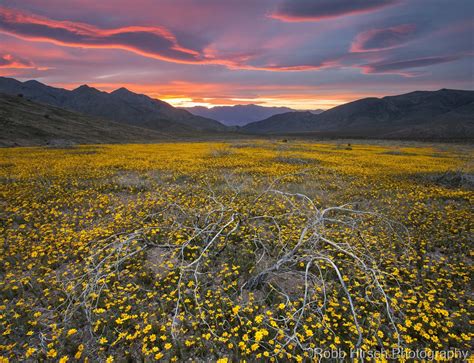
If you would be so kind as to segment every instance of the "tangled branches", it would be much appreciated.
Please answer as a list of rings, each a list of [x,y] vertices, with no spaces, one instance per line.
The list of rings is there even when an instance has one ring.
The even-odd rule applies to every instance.
[[[84,311],[90,330],[94,334],[94,311],[100,304],[101,291],[110,284],[111,276],[117,278],[124,263],[139,256],[151,264],[157,284],[162,285],[170,304],[159,303],[166,313],[162,323],[170,327],[170,333],[176,342],[183,341],[187,336],[201,332],[208,337],[214,337],[213,350],[223,350],[215,341],[233,342],[231,337],[222,338],[223,331],[245,331],[243,343],[236,339],[234,343],[243,349],[263,349],[275,356],[283,349],[299,350],[310,355],[315,346],[315,339],[343,344],[356,349],[368,339],[377,339],[376,333],[389,335],[397,346],[403,345],[396,323],[403,316],[396,306],[395,299],[389,295],[387,286],[397,286],[396,277],[388,273],[388,267],[377,252],[381,248],[395,249],[400,253],[407,253],[406,232],[402,226],[389,221],[379,214],[357,210],[351,204],[325,208],[306,195],[286,192],[271,186],[262,190],[224,179],[218,187],[207,185],[198,191],[189,191],[202,200],[201,205],[192,207],[173,201],[148,217],[148,226],[131,233],[111,236],[95,254],[86,259],[86,273],[64,287],[68,294],[65,319],[70,319],[74,308]],[[343,315],[345,324],[338,326],[330,323]],[[278,350],[273,347],[273,341],[278,341]],[[245,329],[256,322],[257,328]],[[155,259],[150,259],[151,251],[155,252]],[[377,240],[370,238],[376,232]]]

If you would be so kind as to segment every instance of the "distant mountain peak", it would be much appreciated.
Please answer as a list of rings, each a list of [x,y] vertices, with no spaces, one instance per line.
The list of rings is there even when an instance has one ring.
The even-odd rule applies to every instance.
[[[217,106],[210,108],[199,106],[183,108],[190,112],[197,115],[217,120],[229,126],[242,126],[249,123],[262,120],[277,114],[281,114],[287,112],[295,112],[296,110],[287,107],[279,106],[280,107],[263,106],[255,104],[241,104],[243,105],[225,106]],[[320,110],[315,110],[306,112],[317,113],[323,112]]]
[[[89,86],[90,85],[84,84],[74,89],[73,92],[92,92],[90,91],[98,92],[102,92],[97,89]]]
[[[30,85],[43,85],[42,83],[36,80],[27,80],[29,81],[25,81],[24,83]]]
[[[121,87],[111,92],[111,94],[116,95],[135,95],[135,93],[124,87]]]
[[[238,104],[232,107],[239,108],[256,108],[263,107],[265,106],[260,106],[256,104]],[[222,107],[227,107],[225,106],[219,106]]]

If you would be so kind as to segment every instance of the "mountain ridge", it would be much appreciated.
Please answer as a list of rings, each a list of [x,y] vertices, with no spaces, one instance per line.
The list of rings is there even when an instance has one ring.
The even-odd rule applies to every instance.
[[[291,112],[286,114],[273,116],[264,120],[248,124],[240,129],[244,132],[254,134],[285,134],[318,133],[322,135],[338,135],[342,136],[391,138],[401,134],[405,138],[416,138],[425,135],[434,135],[438,138],[474,138],[474,109],[470,104],[474,102],[474,91],[443,89],[435,91],[416,91],[394,96],[386,96],[381,98],[371,97],[358,100],[335,107],[317,115],[311,115]],[[436,127],[444,130],[443,134],[431,128]],[[450,123],[458,127],[445,128]]]
[[[33,101],[50,105],[92,116],[106,119],[116,122],[159,130],[163,119],[191,127],[197,131],[214,132],[226,132],[228,128],[217,121],[194,115],[187,111],[175,108],[163,101],[129,91],[121,88],[109,93],[86,85],[82,85],[72,90],[68,90],[49,86],[35,80],[22,82],[12,78],[0,77],[0,92],[13,95],[22,94]]]
[[[194,136],[207,135],[240,137],[236,134],[259,135],[297,135],[301,134],[325,137],[345,137],[419,139],[474,139],[474,91],[449,89],[445,88],[435,91],[415,91],[399,95],[380,97],[368,97],[337,106],[318,114],[307,111],[292,111],[273,115],[265,119],[250,123],[242,127],[228,127],[215,120],[193,115],[186,110],[175,108],[163,101],[132,92],[123,86],[111,92],[102,91],[84,84],[72,90],[68,90],[47,86],[35,80],[21,82],[12,78],[0,77],[0,91],[13,95],[19,100],[23,97],[43,105],[49,105],[94,118],[112,121],[120,124],[167,133],[170,137],[194,134]],[[236,105],[233,109],[262,109],[257,105]],[[2,105],[15,109],[14,101]],[[277,108],[280,112],[286,108]]]
[[[40,104],[22,97],[0,93],[0,126],[2,130],[0,134],[0,146],[30,146],[39,145],[68,146],[75,143],[88,144],[135,142],[148,142],[160,140],[170,140],[175,139],[176,130],[168,128],[168,132],[146,129],[92,117],[46,104]],[[169,126],[174,126],[171,122]]]
[[[274,115],[289,112],[300,112],[300,111],[287,107],[276,107],[262,106],[254,104],[249,104],[245,105],[223,106],[216,106],[209,108],[202,106],[186,107],[182,108],[196,115],[217,120],[228,126],[243,126],[249,123],[259,121],[265,119]],[[316,114],[324,111],[322,109],[308,111]]]

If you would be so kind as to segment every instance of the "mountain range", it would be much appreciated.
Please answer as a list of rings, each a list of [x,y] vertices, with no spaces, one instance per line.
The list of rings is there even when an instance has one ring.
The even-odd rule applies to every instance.
[[[401,95],[378,98],[366,98],[338,106],[317,115],[307,112],[292,112],[272,116],[264,120],[245,125],[240,131],[253,134],[307,134],[311,133],[315,136],[343,137],[396,138],[425,139],[474,139],[474,91],[442,89],[437,91],[417,91]]]
[[[1,144],[43,144],[59,138],[83,143],[92,142],[125,142],[161,139],[239,137],[243,135],[287,135],[311,137],[331,137],[413,139],[474,140],[474,91],[443,89],[436,91],[417,91],[400,95],[377,98],[366,98],[338,106],[318,114],[307,111],[292,111],[273,115],[265,119],[240,126],[227,126],[211,118],[195,115],[186,110],[176,108],[162,101],[121,88],[109,93],[84,85],[72,90],[51,87],[36,81],[21,82],[11,78],[0,77],[0,115],[2,134]],[[260,106],[248,105],[224,109],[244,110],[242,114],[248,116],[248,110],[255,109],[257,114],[262,111]],[[29,138],[36,141],[28,143]],[[87,128],[91,130],[88,136]]]
[[[0,92],[8,94],[21,95],[30,100],[105,119],[120,123],[157,130],[162,130],[168,128],[209,132],[227,131],[227,127],[214,120],[194,115],[187,111],[175,108],[167,103],[160,100],[151,98],[145,95],[132,92],[125,88],[121,88],[109,93],[101,91],[87,85],[83,85],[73,90],[51,87],[34,80],[23,82],[10,78],[0,77]]]
[[[214,119],[228,126],[243,126],[249,123],[259,121],[275,115],[290,112],[296,112],[298,111],[287,107],[269,107],[252,104],[248,104],[246,105],[222,106],[217,106],[210,108],[199,106],[184,108],[185,109],[193,114],[208,118]],[[318,109],[309,111],[310,112],[316,114],[322,113],[325,110]]]

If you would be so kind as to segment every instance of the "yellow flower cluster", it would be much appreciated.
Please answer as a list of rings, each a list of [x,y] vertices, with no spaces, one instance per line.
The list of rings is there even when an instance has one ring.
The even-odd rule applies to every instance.
[[[406,347],[438,350],[451,348],[468,349],[473,337],[467,330],[471,300],[469,288],[472,274],[471,214],[474,192],[449,173],[472,173],[472,149],[461,145],[441,145],[351,144],[296,142],[253,141],[83,146],[65,149],[45,148],[0,148],[0,201],[2,207],[0,233],[0,360],[108,361],[141,360],[185,361],[189,358],[225,362],[235,360],[304,361],[311,353],[287,338],[292,335],[309,348],[354,349],[359,333],[363,335],[362,349],[392,348],[400,339]],[[358,209],[381,213],[396,224],[399,240],[393,239],[393,230],[372,217],[361,219],[361,226],[325,227],[332,240],[372,256],[377,268],[387,272],[381,283],[394,312],[394,325],[376,302],[382,296],[345,255],[331,247],[327,251],[338,264],[353,301],[336,288],[338,281],[330,265],[322,262],[316,267],[302,262],[293,268],[334,279],[325,286],[315,286],[310,301],[321,309],[319,314],[302,314],[302,299],[279,295],[272,280],[267,287],[247,292],[241,283],[255,272],[255,254],[263,256],[260,263],[265,264],[266,251],[254,243],[256,235],[272,241],[275,250],[297,242],[303,220],[298,216],[287,216],[288,201],[271,198],[254,198],[273,182],[290,192],[302,192],[311,197],[316,208],[355,203]],[[204,237],[191,239],[189,225],[205,223],[197,217],[177,227],[171,216],[197,212],[210,216],[209,196],[242,212],[240,221],[273,212],[279,223],[264,230],[260,224],[245,226],[215,240],[219,256],[218,263],[209,263]],[[184,274],[183,267],[202,256],[199,277]],[[277,282],[300,296],[302,286],[289,277]],[[232,183],[245,190],[240,199],[233,199],[227,193]],[[353,303],[360,326],[356,325],[350,310]],[[139,229],[144,235],[125,239]],[[120,247],[112,249],[111,241],[117,241]]]

